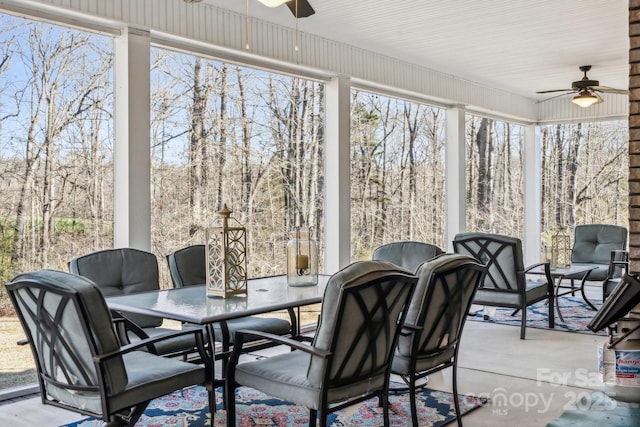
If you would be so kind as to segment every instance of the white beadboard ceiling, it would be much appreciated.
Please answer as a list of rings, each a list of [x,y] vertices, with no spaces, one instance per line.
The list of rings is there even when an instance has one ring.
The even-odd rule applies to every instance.
[[[372,0],[309,0],[316,12],[312,17],[300,19],[297,25],[300,31],[393,57],[473,82],[541,101],[551,95],[536,95],[537,90],[570,88],[571,82],[582,78],[579,65],[593,65],[588,77],[600,81],[600,85],[623,89],[628,87],[628,2],[624,0],[402,0],[391,1]],[[286,5],[270,9],[256,0],[249,0],[249,14],[253,17],[294,29],[295,20]],[[246,0],[204,0],[207,4],[242,13],[246,10]]]

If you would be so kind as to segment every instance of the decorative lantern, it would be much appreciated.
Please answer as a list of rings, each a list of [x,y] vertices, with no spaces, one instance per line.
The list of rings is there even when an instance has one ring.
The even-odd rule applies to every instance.
[[[571,264],[571,255],[572,251],[571,238],[570,234],[565,234],[563,229],[560,228],[552,237],[551,260],[551,267],[556,268],[568,268]]]
[[[222,217],[222,226],[207,229],[205,251],[205,256],[207,261],[206,280],[206,293],[208,297],[216,296],[225,298],[234,295],[247,295],[246,237],[246,229],[234,219],[230,217],[232,211],[225,205],[219,213]],[[229,226],[229,218],[236,222],[236,226]]]
[[[301,230],[298,226],[292,234],[287,246],[287,282],[289,286],[312,286],[318,284],[318,249],[315,241],[310,238],[310,230]]]

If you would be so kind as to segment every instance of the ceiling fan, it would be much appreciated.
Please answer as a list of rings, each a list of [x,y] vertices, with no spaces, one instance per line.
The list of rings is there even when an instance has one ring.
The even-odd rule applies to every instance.
[[[277,7],[283,4],[287,5],[293,15],[297,18],[302,18],[310,16],[316,13],[308,1],[309,0],[259,0],[260,2],[269,7]]]
[[[266,6],[274,8],[286,3],[292,14],[297,18],[304,18],[315,14],[315,11],[307,0],[257,0]],[[198,3],[203,0],[183,0],[187,3]]]
[[[586,73],[591,69],[591,65],[583,65],[578,68],[584,73],[582,79],[572,82],[570,89],[560,89],[540,91],[536,92],[540,94],[558,92],[565,92],[565,93],[540,101],[541,102],[571,93],[577,93],[577,95],[573,97],[572,102],[580,106],[585,108],[595,104],[603,102],[603,100],[597,93],[629,94],[627,89],[616,89],[605,86],[600,86],[598,80],[590,80]]]

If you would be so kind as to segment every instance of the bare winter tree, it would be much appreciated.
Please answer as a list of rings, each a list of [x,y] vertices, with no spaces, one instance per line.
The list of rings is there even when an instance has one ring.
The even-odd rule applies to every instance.
[[[63,189],[56,188],[56,183],[66,183],[65,172],[61,173],[56,181],[56,174],[60,172],[57,162],[60,149],[60,135],[74,123],[83,118],[89,112],[100,107],[103,100],[97,95],[105,84],[105,71],[111,67],[108,61],[101,63],[102,68],[90,71],[90,75],[80,67],[90,62],[78,61],[78,53],[91,47],[89,36],[74,33],[60,32],[57,38],[50,32],[45,36],[40,26],[30,26],[28,47],[22,55],[23,66],[30,71],[28,85],[25,90],[29,95],[25,97],[26,107],[31,114],[26,137],[26,149],[25,166],[21,189],[16,210],[16,221],[14,231],[14,243],[13,262],[20,263],[27,261],[27,217],[33,218],[33,212],[41,212],[42,226],[32,223],[30,229],[32,238],[40,235],[38,245],[31,243],[30,263],[47,263],[53,231],[53,217],[64,195]],[[35,191],[39,191],[39,197],[33,197]]]

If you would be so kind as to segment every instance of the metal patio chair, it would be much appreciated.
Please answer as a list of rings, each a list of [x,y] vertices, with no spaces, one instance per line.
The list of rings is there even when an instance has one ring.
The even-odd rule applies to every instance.
[[[116,333],[111,315],[99,288],[89,279],[77,275],[51,270],[41,270],[16,276],[6,287],[25,332],[35,360],[42,403],[59,407],[103,420],[111,426],[133,426],[151,400],[191,385],[209,385],[209,404],[211,409],[214,404],[210,386],[210,375],[212,369],[205,356],[201,331],[178,331],[177,336],[191,335],[205,363],[203,366],[154,354],[155,345],[169,338],[165,336],[140,341],[136,344],[122,345]]]
[[[453,242],[454,252],[471,256],[487,267],[487,271],[474,297],[473,303],[481,305],[512,308],[522,313],[520,338],[525,340],[526,322],[526,308],[531,305],[544,300],[548,300],[548,322],[550,330],[555,326],[554,316],[554,282],[551,276],[549,263],[541,263],[532,265],[524,269],[523,254],[521,239],[513,237],[490,233],[469,232],[456,234]],[[540,266],[544,266],[544,273],[542,281],[529,279],[526,272]]]
[[[418,427],[416,400],[417,381],[445,368],[452,367],[452,379],[455,411],[458,425],[462,426],[457,387],[457,359],[462,332],[473,297],[485,271],[485,267],[472,257],[454,254],[443,254],[422,264],[417,270],[418,282],[399,337],[391,368],[392,373],[401,376],[409,387],[412,425]]]
[[[377,396],[383,409],[384,426],[389,426],[388,406],[388,394],[390,367],[400,325],[406,313],[405,308],[412,294],[417,278],[406,271],[390,263],[379,261],[359,261],[348,266],[330,278],[325,291],[318,328],[314,341],[309,345],[286,338],[249,330],[238,331],[233,353],[229,365],[226,384],[227,408],[227,426],[232,427],[236,426],[235,388],[242,385],[258,389],[268,394],[310,408],[310,426],[316,426],[318,415],[322,426],[326,426],[328,413]],[[284,353],[261,360],[237,363],[245,337],[255,335],[288,345],[296,351]]]

